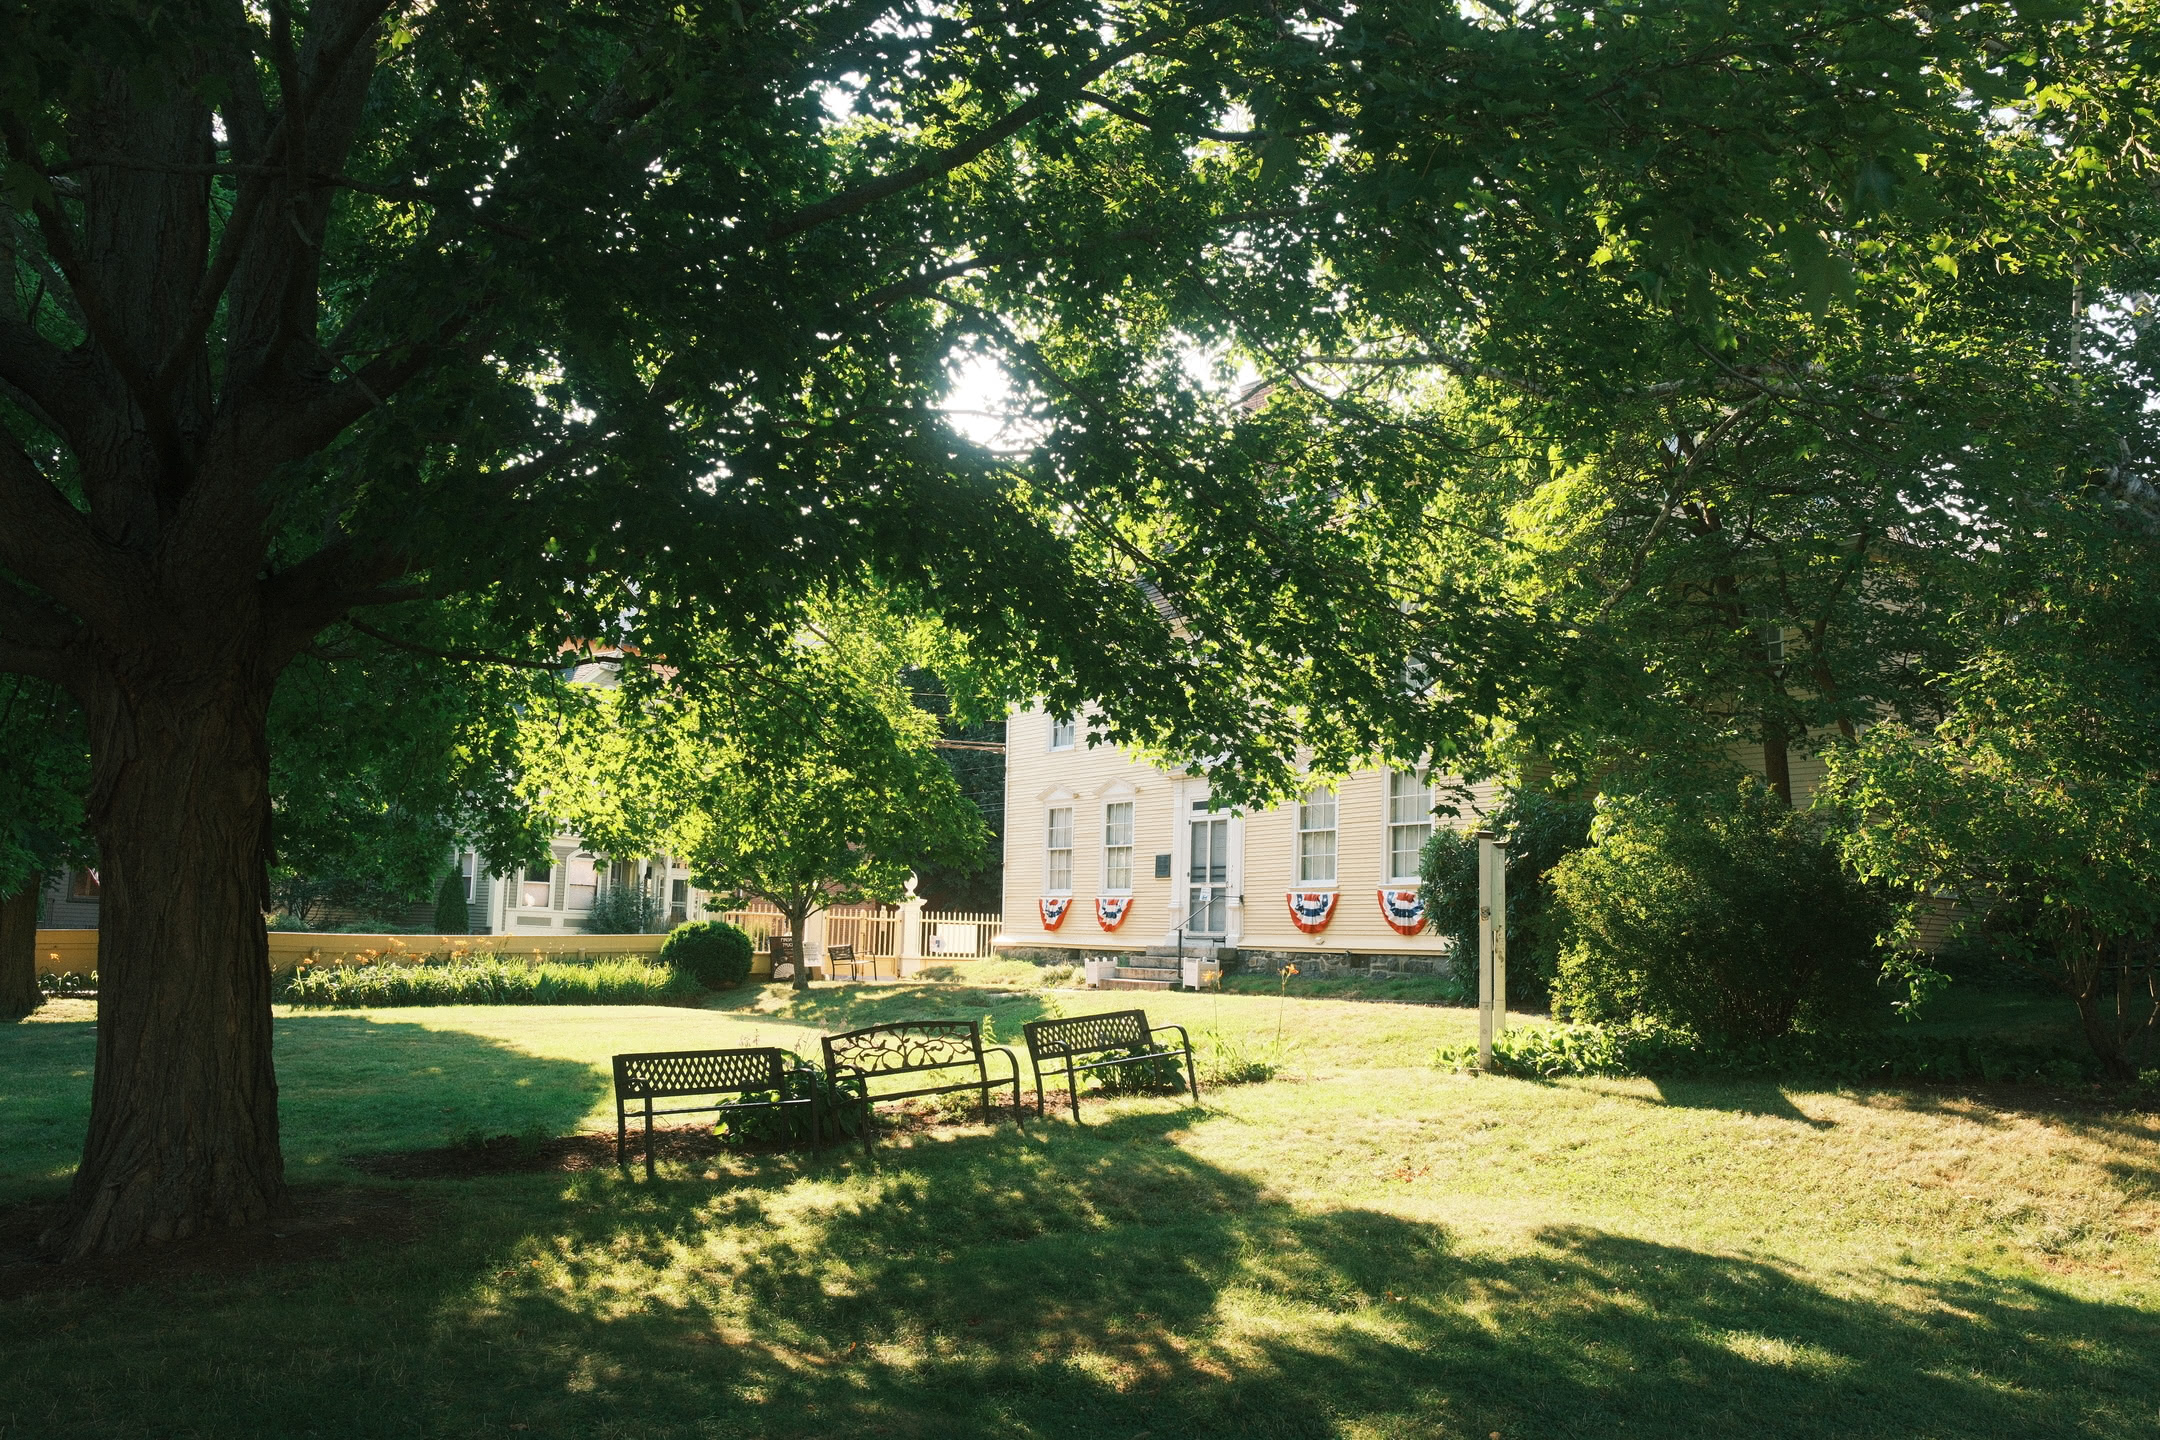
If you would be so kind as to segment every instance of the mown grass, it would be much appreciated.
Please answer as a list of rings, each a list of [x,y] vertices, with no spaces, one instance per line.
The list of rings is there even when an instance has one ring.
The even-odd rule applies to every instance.
[[[1281,1023],[1293,1047],[1284,1079],[1205,1094],[1202,1107],[1156,1098],[1092,1102],[1086,1124],[958,1125],[824,1157],[722,1157],[645,1182],[608,1171],[417,1182],[422,1234],[333,1262],[110,1292],[58,1291],[0,1305],[0,1430],[21,1435],[1132,1436],[2123,1436],[2160,1433],[2160,1121],[2035,1092],[1803,1091],[1763,1082],[1520,1081],[1436,1074],[1423,1058],[1475,1026],[1467,1010],[1244,996],[1025,994],[885,986],[740,992],[709,1008],[487,1008],[281,1015],[277,1026],[287,1143],[296,1177],[365,1185],[341,1157],[483,1133],[578,1129],[612,1113],[599,1067],[614,1049],[814,1041],[818,1031],[911,1013],[986,1014],[1006,1037],[1035,1015],[1127,1006],[1257,1045]],[[0,1031],[0,1192],[22,1200],[56,1194],[87,1103],[88,1026],[62,1018]]]

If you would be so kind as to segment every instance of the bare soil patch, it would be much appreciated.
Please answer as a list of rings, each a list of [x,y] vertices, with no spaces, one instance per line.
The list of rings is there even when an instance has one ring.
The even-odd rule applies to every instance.
[[[377,1248],[407,1244],[418,1232],[420,1216],[410,1193],[402,1189],[346,1186],[295,1189],[291,1213],[263,1223],[170,1242],[122,1255],[55,1264],[38,1249],[38,1239],[58,1215],[57,1205],[20,1206],[0,1209],[0,1302],[36,1293],[70,1289],[121,1289],[206,1276],[219,1277],[276,1267],[340,1259],[356,1247]]]

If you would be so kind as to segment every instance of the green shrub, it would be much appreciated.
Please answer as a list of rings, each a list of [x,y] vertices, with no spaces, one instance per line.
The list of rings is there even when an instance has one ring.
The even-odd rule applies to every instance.
[[[801,1098],[815,1093],[823,1110],[826,1140],[859,1138],[873,1118],[862,1076],[829,1077],[818,1065],[798,1056],[790,1060],[792,1076],[789,1098]],[[737,1148],[781,1146],[811,1141],[810,1111],[802,1106],[783,1110],[750,1110],[721,1113],[713,1129],[722,1146]],[[775,1092],[751,1092],[731,1099],[769,1102],[778,1098]]]
[[[463,876],[454,871],[443,879],[436,896],[433,921],[436,933],[446,935],[462,935],[470,932],[470,915]]]
[[[278,998],[293,1005],[361,1007],[467,1004],[680,1004],[695,999],[699,988],[690,977],[644,958],[614,958],[575,963],[474,954],[346,965],[305,965],[285,976]]]
[[[95,992],[98,987],[98,973],[93,971],[87,974],[76,972],[44,972],[36,976],[37,985],[41,993],[48,996],[72,992]]]
[[[1588,1024],[1511,1028],[1494,1041],[1493,1069],[1498,1074],[1537,1079],[1589,1076],[1641,1076],[1653,1078],[1750,1077],[1800,1079],[1856,1084],[1910,1081],[2052,1084],[2084,1082],[2100,1078],[2095,1058],[2075,1051],[1985,1037],[1942,1037],[1891,1031],[1787,1034],[1768,1041],[1725,1043],[1701,1039],[1688,1031],[1652,1022],[1613,1026]],[[1470,1043],[1439,1048],[1432,1060],[1439,1069],[1466,1071],[1477,1069],[1477,1046]]]
[[[1161,1094],[1183,1091],[1187,1085],[1183,1056],[1158,1056],[1130,1063],[1108,1067],[1091,1072],[1096,1090],[1106,1096]],[[1133,1055],[1146,1055],[1150,1047],[1134,1045],[1126,1053]]]
[[[1534,791],[1516,790],[1490,818],[1489,827],[1506,834],[1506,899],[1509,1000],[1534,1007],[1548,1002],[1560,952],[1561,925],[1550,896],[1548,874],[1564,857],[1587,846],[1594,810],[1590,803],[1557,799]],[[1439,826],[1421,856],[1422,887],[1429,929],[1454,941],[1457,956],[1476,957],[1479,900],[1476,838],[1461,831]],[[1457,978],[1475,981],[1474,971],[1458,964]]]
[[[723,921],[688,922],[672,929],[658,956],[662,963],[693,977],[700,984],[711,991],[739,987],[750,975],[755,945],[744,931]]]
[[[583,928],[587,934],[639,934],[651,932],[659,918],[658,900],[643,884],[612,884],[600,891],[584,921]]]
[[[1593,847],[1566,856],[1548,877],[1566,929],[1554,985],[1554,1013],[1592,1022],[1661,1021],[1719,1041],[1768,1040],[1802,1027],[1828,1027],[1865,1004],[1874,974],[1874,940],[1891,918],[1883,898],[1847,875],[1814,826],[1750,777],[1729,792],[1698,798],[1610,797],[1600,802]]]

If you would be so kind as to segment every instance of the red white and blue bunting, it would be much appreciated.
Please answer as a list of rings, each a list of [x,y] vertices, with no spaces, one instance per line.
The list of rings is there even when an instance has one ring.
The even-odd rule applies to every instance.
[[[1099,925],[1105,931],[1115,931],[1130,912],[1133,904],[1132,897],[1098,897],[1094,903]]]
[[[1307,934],[1317,934],[1325,928],[1331,919],[1339,897],[1336,891],[1291,891],[1286,896],[1291,919],[1298,929]]]
[[[1044,928],[1050,931],[1055,931],[1061,926],[1070,910],[1072,903],[1071,896],[1044,897],[1039,900],[1039,907]]]
[[[1417,889],[1382,889],[1377,892],[1382,915],[1393,930],[1405,936],[1417,935],[1424,927],[1425,915],[1421,891]]]

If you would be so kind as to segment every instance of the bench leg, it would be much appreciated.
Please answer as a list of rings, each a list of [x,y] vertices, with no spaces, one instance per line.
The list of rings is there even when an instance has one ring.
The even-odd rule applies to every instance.
[[[1185,1067],[1188,1073],[1188,1083],[1193,1100],[1196,1105],[1199,1101],[1195,1067],[1191,1048],[1189,1042],[1185,1049]]]
[[[1078,1123],[1080,1119],[1080,1113],[1077,1096],[1076,1072],[1071,1057],[1066,1058],[1066,1072],[1069,1100],[1074,1121]]]
[[[616,1164],[620,1168],[625,1164],[626,1136],[626,1110],[620,1095],[617,1099],[618,1125],[617,1152]]]
[[[655,1179],[655,1172],[653,1142],[653,1111],[651,1098],[647,1096],[644,1106],[644,1159],[646,1178],[650,1181]]]

